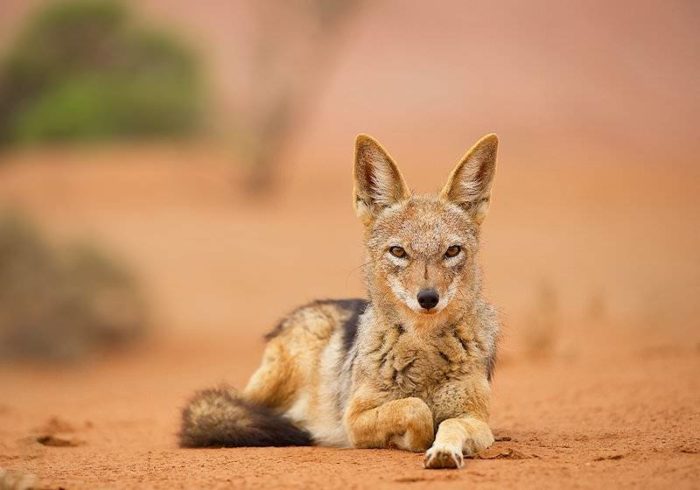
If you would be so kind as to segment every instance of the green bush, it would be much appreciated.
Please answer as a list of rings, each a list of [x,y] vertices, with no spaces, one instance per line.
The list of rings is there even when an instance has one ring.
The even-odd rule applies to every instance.
[[[201,117],[201,89],[197,62],[192,53],[179,42],[166,34],[149,30],[132,23],[124,4],[109,0],[71,0],[50,4],[32,18],[0,64],[0,143],[5,145],[49,141],[70,141],[139,138],[158,136],[184,136],[196,130]]]
[[[147,326],[145,304],[135,281],[125,268],[92,244],[75,244],[60,248],[51,246],[33,224],[20,214],[5,211],[0,217],[0,359],[24,357],[46,359],[75,359],[87,354],[127,344],[143,336]]]

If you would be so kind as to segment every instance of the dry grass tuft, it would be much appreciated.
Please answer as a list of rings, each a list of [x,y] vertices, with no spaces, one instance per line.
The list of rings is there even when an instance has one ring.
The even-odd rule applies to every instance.
[[[523,335],[523,342],[525,350],[530,357],[549,357],[554,351],[560,324],[560,311],[558,295],[554,286],[549,281],[542,281],[537,288],[533,306],[527,318]]]

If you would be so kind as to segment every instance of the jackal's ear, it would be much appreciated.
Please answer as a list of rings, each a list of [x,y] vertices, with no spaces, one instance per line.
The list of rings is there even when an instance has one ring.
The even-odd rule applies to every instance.
[[[469,212],[475,221],[480,224],[484,220],[489,206],[491,190],[495,172],[498,139],[495,134],[488,134],[480,139],[464,156],[449,176],[447,183],[441,192],[440,196],[459,205]]]
[[[357,215],[365,222],[371,221],[384,209],[409,197],[410,193],[398,168],[386,151],[379,143],[369,136],[362,134],[356,138],[356,147],[354,171],[354,204]]]

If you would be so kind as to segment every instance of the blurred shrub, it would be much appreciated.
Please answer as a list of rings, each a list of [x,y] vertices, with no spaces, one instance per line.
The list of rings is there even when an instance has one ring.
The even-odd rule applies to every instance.
[[[201,97],[197,62],[192,53],[171,36],[133,25],[124,4],[111,0],[68,0],[47,5],[33,17],[0,64],[0,144],[30,143],[44,141],[100,140],[118,138],[138,138],[154,136],[182,136],[195,130],[200,119]]]
[[[126,344],[142,336],[146,325],[146,314],[143,300],[130,274],[95,246],[80,244],[57,248],[50,245],[33,224],[19,214],[4,212],[0,217],[0,358],[21,357],[72,359],[92,352]]]

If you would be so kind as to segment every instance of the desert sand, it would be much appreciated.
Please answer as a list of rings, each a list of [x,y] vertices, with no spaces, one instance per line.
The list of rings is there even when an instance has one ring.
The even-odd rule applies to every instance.
[[[698,223],[700,200],[697,2],[459,2],[369,2],[348,30],[303,119],[279,158],[278,188],[266,199],[241,192],[241,168],[235,161],[230,123],[237,118],[251,36],[250,2],[147,1],[131,2],[147,22],[171,25],[204,54],[220,131],[195,144],[12,150],[0,154],[0,206],[18,206],[35,218],[57,242],[83,237],[102,243],[134,267],[151,306],[151,334],[143,344],[69,365],[9,362],[0,363],[0,466],[40,488],[466,488],[698,488],[700,484],[700,234]],[[362,131],[376,136],[397,160],[416,192],[437,191],[462,153],[481,135],[495,130],[501,137],[493,204],[484,226],[482,252],[488,295],[499,308],[504,327],[493,390],[492,427],[499,440],[482,458],[468,460],[461,471],[426,471],[420,453],[319,448],[178,449],[179,410],[194,390],[224,382],[241,387],[255,368],[264,346],[262,337],[289,309],[313,299],[362,296],[362,230],[350,207],[353,136]],[[38,0],[3,0],[0,4],[0,47],[6,47]]]
[[[484,230],[483,256],[489,295],[500,308],[504,324],[500,360],[493,385],[492,427],[499,441],[479,459],[469,459],[460,471],[422,469],[422,455],[392,450],[309,448],[178,449],[179,409],[193,390],[223,382],[241,387],[256,366],[264,345],[262,335],[291,307],[315,297],[361,296],[362,233],[350,207],[350,160],[329,165],[311,162],[284,168],[284,186],[271,199],[257,200],[238,191],[238,173],[225,152],[194,146],[25,151],[8,154],[0,176],[2,201],[25,207],[59,240],[88,235],[107,244],[138,270],[152,305],[153,332],[144,344],[72,365],[0,364],[0,467],[29,475],[39,488],[462,488],[466,486],[537,488],[696,488],[700,479],[700,332],[697,325],[698,257],[696,170],[687,167],[684,174],[656,172],[653,167],[616,167],[601,185],[599,176],[604,164],[555,166],[530,162],[510,165],[507,147],[502,153],[494,203]],[[422,192],[439,187],[453,162],[438,165],[405,164],[406,178]]]

